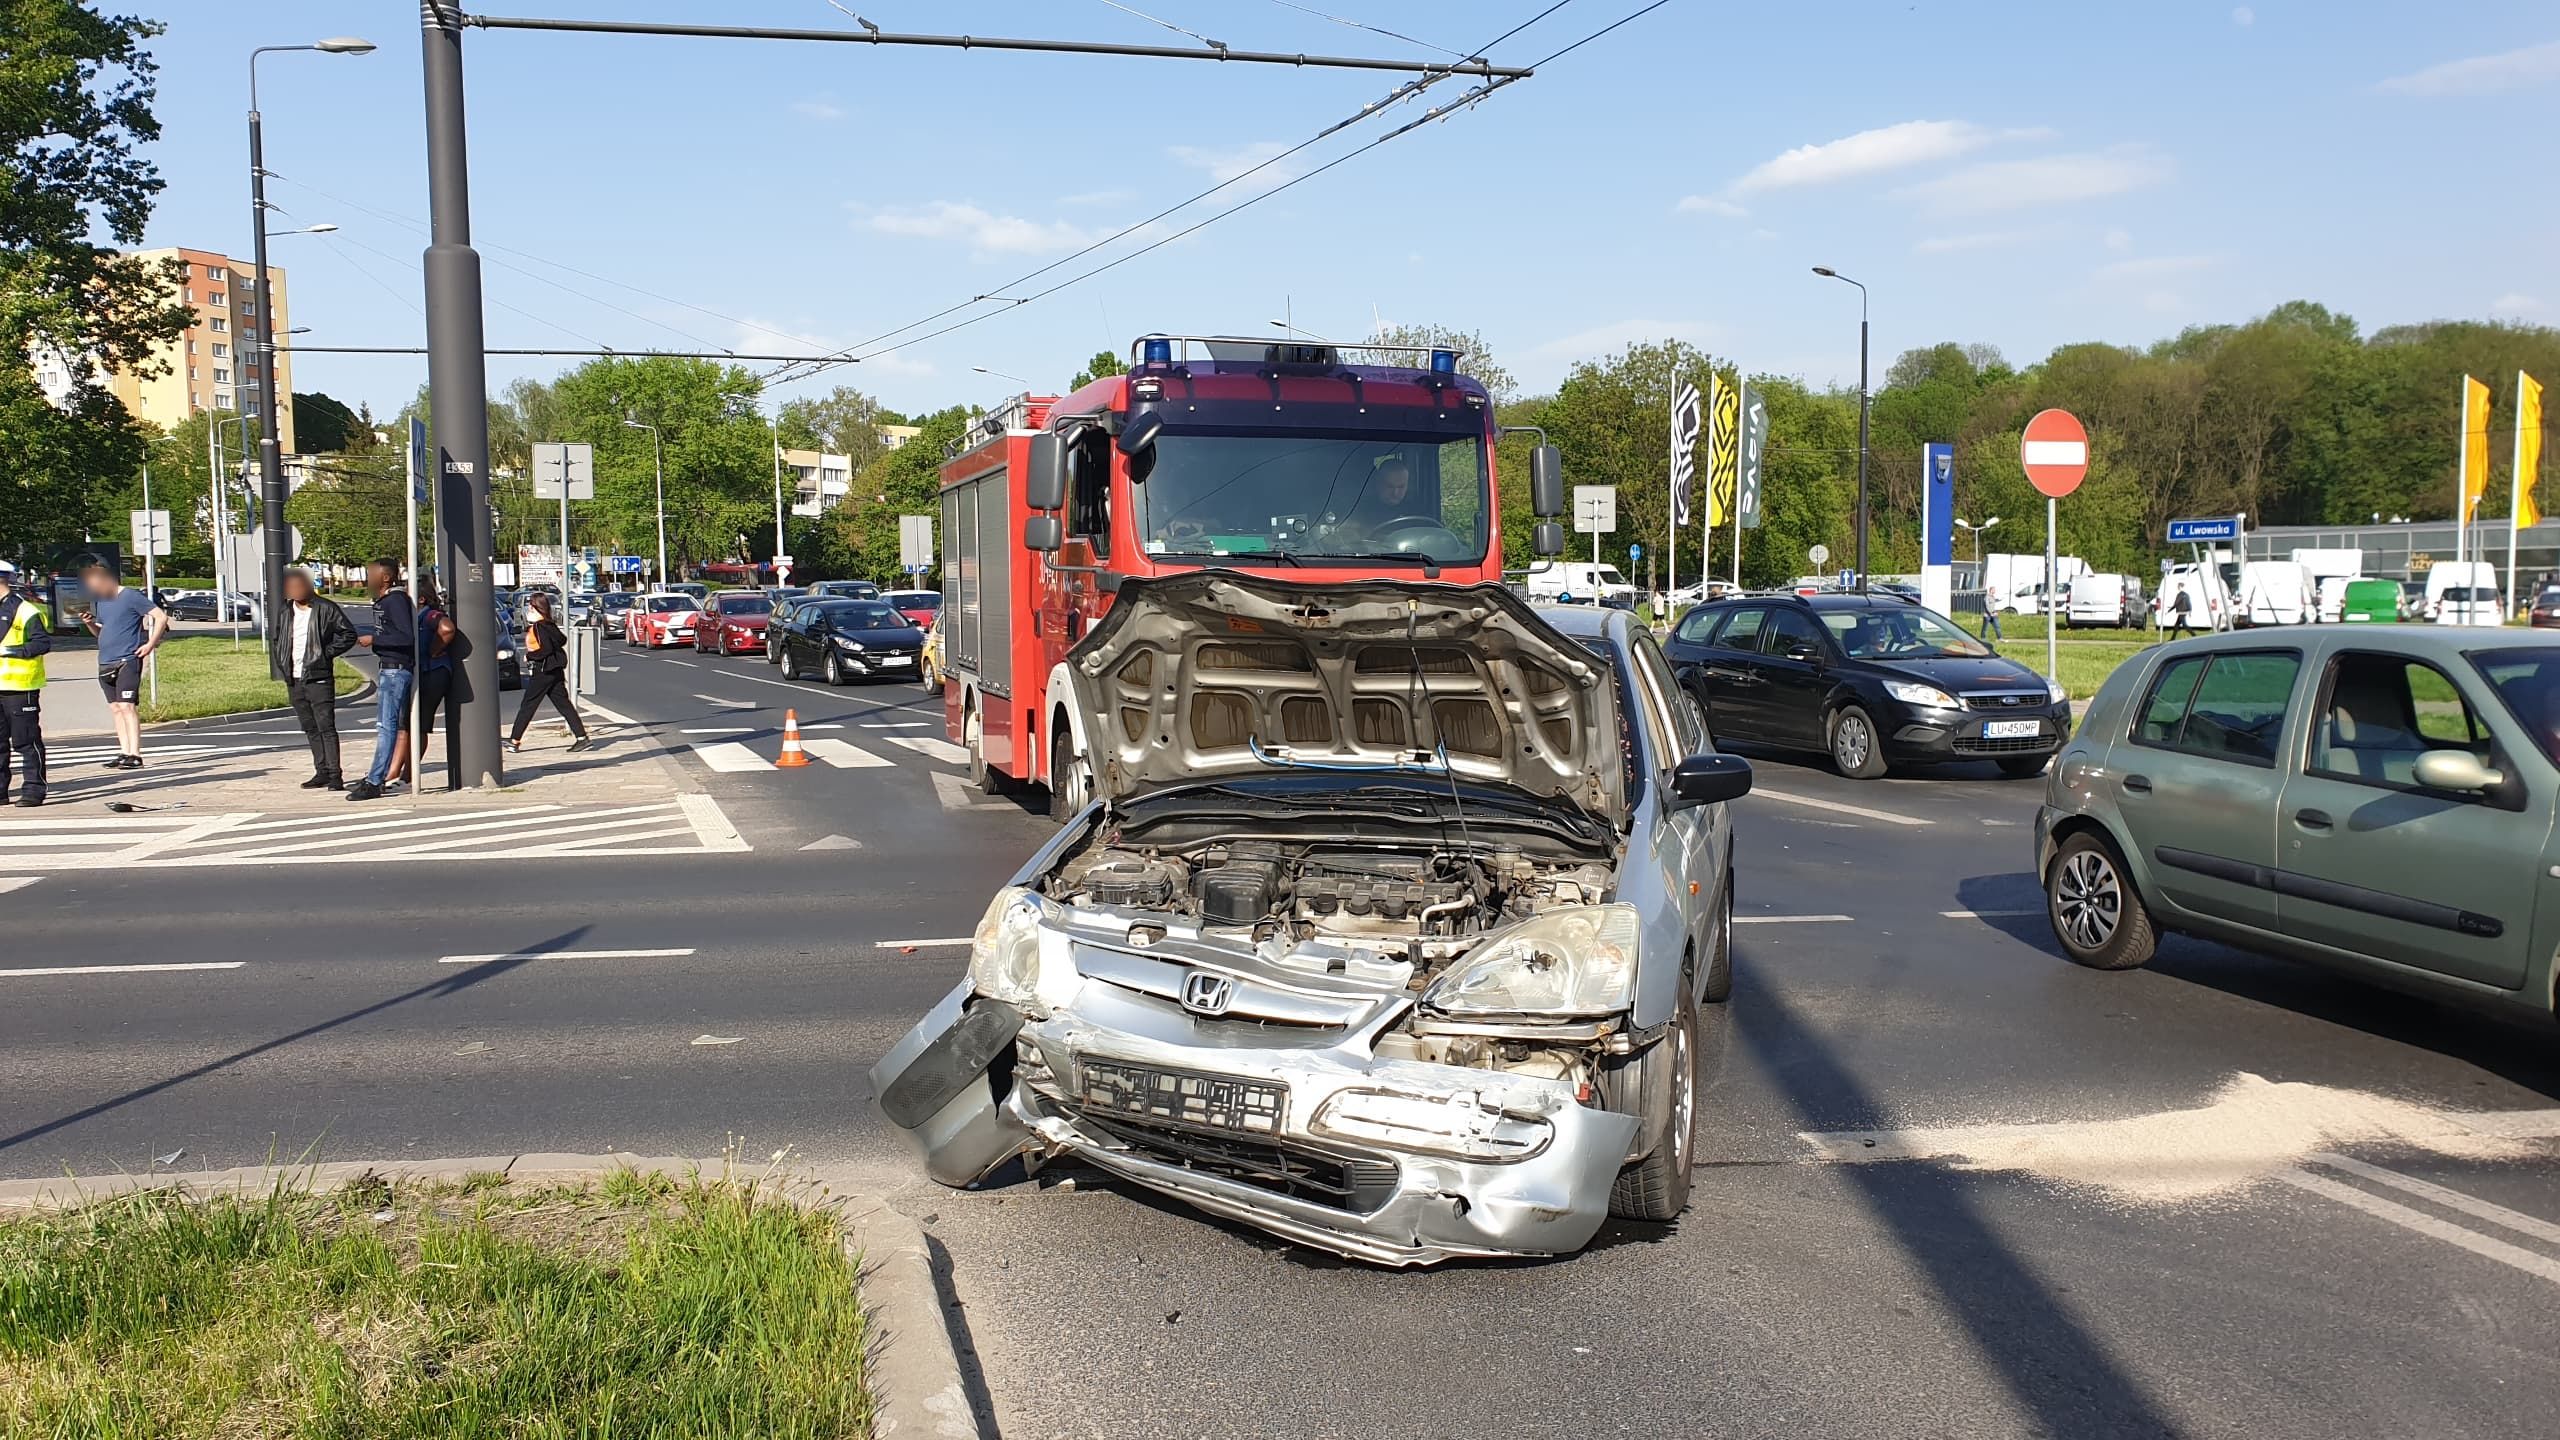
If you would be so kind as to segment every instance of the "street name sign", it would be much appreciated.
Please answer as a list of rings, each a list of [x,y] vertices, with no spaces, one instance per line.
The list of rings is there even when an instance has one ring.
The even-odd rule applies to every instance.
[[[2171,544],[2186,544],[2234,540],[2240,535],[2240,516],[2226,516],[2173,519],[2168,523],[2166,541]]]
[[[2033,417],[2022,432],[2021,459],[2028,480],[2042,494],[2054,500],[2071,494],[2080,485],[2086,473],[2088,457],[2087,434],[2081,422],[2068,411],[2048,408]]]

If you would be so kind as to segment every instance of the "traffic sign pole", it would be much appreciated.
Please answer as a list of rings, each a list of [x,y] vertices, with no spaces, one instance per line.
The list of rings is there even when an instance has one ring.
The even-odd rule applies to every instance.
[[[2048,636],[2048,680],[2058,685],[2058,623],[2060,618],[2055,602],[2058,591],[2058,499],[2075,491],[2085,477],[2088,454],[2087,431],[2076,417],[2061,409],[2047,409],[2032,417],[2021,434],[2021,464],[2031,484],[2047,497],[2046,564],[2042,589]]]

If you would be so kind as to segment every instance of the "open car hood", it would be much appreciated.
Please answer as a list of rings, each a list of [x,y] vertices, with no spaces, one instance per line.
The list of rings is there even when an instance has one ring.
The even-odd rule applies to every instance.
[[[1220,570],[1124,581],[1108,613],[1069,653],[1068,670],[1082,712],[1098,798],[1116,800],[1205,779],[1297,769],[1338,769],[1347,785],[1379,770],[1453,774],[1569,804],[1616,828],[1623,811],[1623,768],[1614,680],[1605,661],[1545,624],[1507,588],[1382,580],[1313,585]]]

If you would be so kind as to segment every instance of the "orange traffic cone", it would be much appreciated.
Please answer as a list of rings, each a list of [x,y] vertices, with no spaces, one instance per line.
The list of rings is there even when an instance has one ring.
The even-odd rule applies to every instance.
[[[796,718],[796,709],[787,709],[782,751],[775,762],[776,768],[788,768],[808,766],[814,762],[803,749]]]

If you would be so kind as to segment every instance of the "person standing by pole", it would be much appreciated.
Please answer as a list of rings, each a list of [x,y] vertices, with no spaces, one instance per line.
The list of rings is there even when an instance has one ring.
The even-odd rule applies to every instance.
[[[452,700],[453,662],[452,646],[460,634],[432,584],[422,581],[418,583],[417,618],[419,651],[417,736],[420,748],[417,769],[422,775],[424,746],[434,731],[439,713],[447,715],[447,790],[461,789],[460,771],[455,761],[454,725],[458,724],[459,710]]]
[[[268,641],[272,666],[284,676],[291,705],[311,749],[315,774],[299,788],[335,790],[344,789],[336,725],[334,667],[337,658],[356,647],[358,636],[343,610],[334,602],[318,594],[307,572],[297,568],[287,571],[283,584],[284,606],[269,628]]]
[[[368,565],[368,586],[374,601],[375,629],[372,635],[359,638],[358,643],[371,649],[377,664],[376,750],[366,777],[346,792],[349,802],[379,798],[408,746],[408,709],[416,678],[417,630],[415,607],[401,583],[399,562],[382,558]]]
[[[47,678],[44,656],[52,648],[42,609],[31,595],[21,590],[15,565],[0,560],[0,725],[6,725],[5,745],[0,745],[0,802],[28,809],[43,805],[48,780],[39,700]],[[10,801],[14,770],[23,772],[17,797]]]

